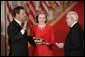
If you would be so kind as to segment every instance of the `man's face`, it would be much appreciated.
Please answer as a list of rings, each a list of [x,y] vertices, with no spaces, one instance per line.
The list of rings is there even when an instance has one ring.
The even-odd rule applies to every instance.
[[[19,17],[21,20],[21,22],[24,18],[25,20],[26,15],[25,10],[20,10]]]
[[[71,27],[72,23],[72,16],[67,16],[66,18],[66,22],[69,27]]]

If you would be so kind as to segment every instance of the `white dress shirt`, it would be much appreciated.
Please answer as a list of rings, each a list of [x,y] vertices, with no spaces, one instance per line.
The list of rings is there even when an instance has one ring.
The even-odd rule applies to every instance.
[[[74,22],[71,26],[71,29],[77,22],[78,21]]]

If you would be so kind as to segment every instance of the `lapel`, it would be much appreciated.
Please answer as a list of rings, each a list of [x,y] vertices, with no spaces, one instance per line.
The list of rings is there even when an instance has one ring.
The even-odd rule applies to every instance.
[[[13,21],[13,22],[17,29],[18,28],[20,31],[22,29],[20,25],[14,20]]]

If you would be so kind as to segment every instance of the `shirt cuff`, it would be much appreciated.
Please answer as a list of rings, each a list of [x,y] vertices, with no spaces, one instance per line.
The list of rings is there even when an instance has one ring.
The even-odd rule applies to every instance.
[[[21,32],[22,35],[26,32],[22,29]]]
[[[34,36],[33,39],[36,39]]]

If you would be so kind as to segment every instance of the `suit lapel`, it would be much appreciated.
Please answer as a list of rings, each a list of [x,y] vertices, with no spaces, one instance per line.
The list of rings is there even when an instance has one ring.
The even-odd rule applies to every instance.
[[[13,19],[14,24],[19,28],[21,29],[21,26],[14,20]]]

